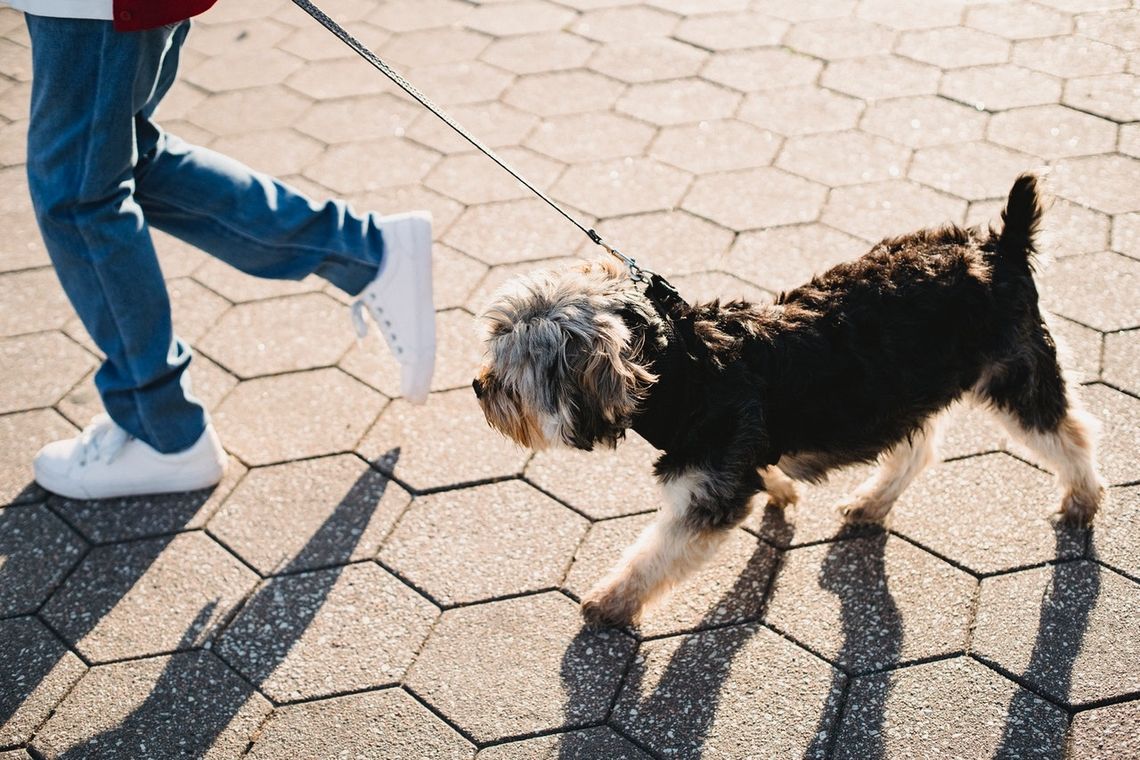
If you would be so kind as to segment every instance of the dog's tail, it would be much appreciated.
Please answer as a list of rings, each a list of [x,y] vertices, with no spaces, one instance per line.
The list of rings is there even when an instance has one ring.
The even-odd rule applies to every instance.
[[[1002,229],[1000,234],[990,231],[996,237],[999,254],[1006,261],[1022,263],[1031,269],[1033,265],[1033,256],[1037,252],[1036,239],[1044,209],[1037,175],[1030,173],[1023,173],[1017,178],[1010,191],[1005,208],[1001,211]]]

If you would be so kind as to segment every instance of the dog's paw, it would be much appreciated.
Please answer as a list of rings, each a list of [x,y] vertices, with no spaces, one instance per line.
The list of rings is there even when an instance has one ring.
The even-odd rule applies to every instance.
[[[633,626],[637,623],[641,609],[640,600],[635,599],[629,594],[620,592],[620,588],[608,587],[594,587],[583,597],[580,607],[582,616],[586,623],[592,626],[611,627]]]
[[[793,505],[798,501],[799,497],[798,491],[794,485],[790,483],[784,484],[774,484],[766,488],[768,498],[766,507],[784,509]]]
[[[1105,490],[1102,486],[1094,493],[1070,491],[1063,497],[1060,511],[1062,522],[1079,527],[1085,527],[1091,524],[1096,513],[1105,495]]]
[[[885,503],[881,501],[865,497],[855,497],[837,505],[837,510],[847,524],[855,524],[882,523],[890,512],[893,502]]]

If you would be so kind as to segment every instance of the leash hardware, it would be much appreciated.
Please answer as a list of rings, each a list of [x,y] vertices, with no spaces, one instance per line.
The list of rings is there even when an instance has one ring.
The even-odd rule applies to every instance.
[[[624,254],[619,250],[611,246],[604,241],[600,234],[591,228],[587,230],[587,234],[593,242],[621,261],[626,266],[629,271],[631,280],[635,282],[644,282],[648,281],[647,275],[652,275],[653,273],[640,267],[633,258]]]

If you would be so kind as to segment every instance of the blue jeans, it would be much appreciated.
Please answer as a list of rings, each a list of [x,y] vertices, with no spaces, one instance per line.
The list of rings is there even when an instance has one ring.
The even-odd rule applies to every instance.
[[[215,152],[190,145],[158,128],[151,116],[175,79],[180,49],[190,28],[189,22],[143,32],[115,33],[110,22],[26,16],[32,42],[33,77],[27,165],[31,196],[45,244],[62,285],[88,332],[107,358],[94,378],[106,411],[121,428],[163,453],[188,449],[200,436],[208,420],[203,406],[186,390],[191,349],[173,333],[169,299],[149,231],[152,225],[248,273],[261,277],[298,280],[314,273],[355,296],[377,275],[384,247],[376,216],[354,214],[342,200],[317,204],[293,188]]]

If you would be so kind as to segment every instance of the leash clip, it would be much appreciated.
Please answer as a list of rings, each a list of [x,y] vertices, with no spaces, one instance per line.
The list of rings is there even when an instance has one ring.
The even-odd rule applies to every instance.
[[[648,281],[647,274],[652,274],[638,265],[634,259],[624,254],[619,250],[607,244],[597,232],[592,228],[587,230],[587,234],[595,244],[599,245],[609,253],[620,260],[628,268],[631,280],[638,283]]]

